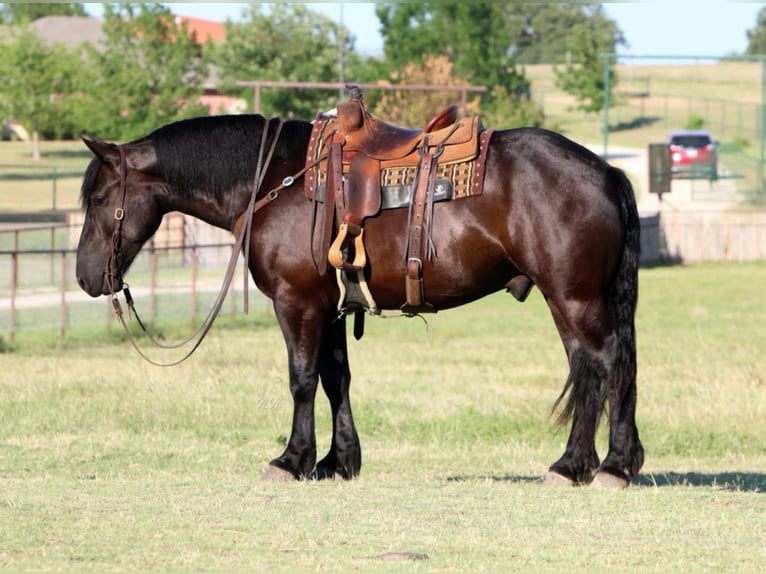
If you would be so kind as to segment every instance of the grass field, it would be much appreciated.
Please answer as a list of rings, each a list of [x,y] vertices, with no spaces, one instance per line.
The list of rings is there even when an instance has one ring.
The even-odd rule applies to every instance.
[[[97,329],[72,340],[23,340],[0,356],[0,562],[3,569],[83,571],[145,570],[492,571],[594,570],[623,571],[763,571],[766,558],[766,366],[763,286],[766,282],[766,263],[643,269],[637,323],[639,347],[639,427],[648,458],[636,485],[623,492],[544,488],[538,479],[563,450],[567,430],[555,427],[549,410],[566,377],[566,360],[546,306],[536,290],[523,305],[504,293],[429,318],[428,329],[420,320],[370,319],[364,339],[350,343],[353,405],[365,455],[361,478],[352,482],[261,483],[257,480],[268,461],[282,451],[291,418],[284,345],[272,317],[260,314],[214,332],[195,357],[178,368],[159,369],[143,363],[120,338]],[[328,445],[330,423],[325,398],[317,397],[319,456]],[[605,453],[603,433],[598,451]]]
[[[32,162],[32,148],[30,142],[0,142],[0,212],[24,212],[57,209],[76,209],[79,205],[78,195],[83,174],[88,162],[92,156],[82,143],[78,141],[68,142],[41,142],[41,163]]]

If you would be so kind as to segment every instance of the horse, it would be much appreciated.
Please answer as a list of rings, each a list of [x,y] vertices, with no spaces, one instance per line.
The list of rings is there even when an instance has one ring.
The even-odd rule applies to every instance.
[[[570,425],[564,453],[541,478],[545,484],[626,488],[642,468],[644,453],[635,420],[637,393],[635,314],[637,304],[640,225],[633,188],[625,174],[588,149],[553,131],[529,127],[494,131],[489,140],[482,194],[473,197],[434,204],[432,240],[439,256],[423,263],[425,298],[437,310],[453,308],[505,289],[522,303],[534,285],[540,290],[549,308],[567,356],[569,373],[555,405],[562,425]],[[284,452],[269,462],[263,480],[299,480],[311,477],[349,479],[359,476],[362,459],[359,439],[352,414],[346,320],[338,320],[339,286],[332,273],[320,273],[311,257],[314,205],[298,188],[303,180],[312,122],[291,119],[277,124],[257,114],[199,117],[172,122],[123,145],[83,135],[84,144],[95,154],[84,173],[80,198],[85,217],[77,252],[76,273],[79,286],[92,297],[113,294],[123,286],[123,278],[144,243],[156,232],[165,213],[179,211],[239,235],[244,224],[252,229],[244,241],[248,270],[257,288],[270,299],[286,345],[290,394],[293,402],[292,427]],[[405,265],[407,208],[381,211],[365,223],[367,262],[364,271],[371,294],[382,310],[399,310],[405,302]],[[328,454],[317,462],[314,403],[320,381],[332,412],[332,436]],[[608,452],[602,462],[595,448],[595,435],[604,413],[609,425]],[[271,155],[262,161],[264,147]]]

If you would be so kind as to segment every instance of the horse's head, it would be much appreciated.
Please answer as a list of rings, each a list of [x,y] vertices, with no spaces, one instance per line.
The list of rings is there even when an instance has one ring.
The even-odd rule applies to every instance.
[[[83,138],[84,142],[95,155],[86,171],[81,192],[81,201],[85,216],[77,253],[76,275],[79,284],[84,291],[94,297],[119,291],[123,285],[123,276],[144,244],[156,231],[162,219],[159,198],[165,182],[159,175],[154,147],[148,139],[122,146],[93,138]]]

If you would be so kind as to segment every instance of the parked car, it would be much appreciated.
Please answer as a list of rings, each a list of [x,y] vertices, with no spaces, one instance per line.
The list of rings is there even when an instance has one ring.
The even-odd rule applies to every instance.
[[[718,158],[717,143],[708,131],[702,130],[678,130],[671,133],[668,140],[671,170],[671,177],[707,178],[712,181],[718,179]]]

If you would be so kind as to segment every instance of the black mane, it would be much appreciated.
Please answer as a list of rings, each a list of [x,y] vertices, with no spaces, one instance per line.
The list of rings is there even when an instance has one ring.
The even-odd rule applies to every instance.
[[[85,211],[87,207],[89,196],[94,185],[96,177],[102,164],[102,160],[98,157],[93,157],[86,169],[81,187],[80,198],[81,209]]]
[[[155,148],[163,177],[174,190],[181,193],[199,192],[215,196],[238,185],[253,185],[262,134],[266,119],[259,115],[226,115],[220,116],[205,116],[174,122],[159,128],[147,136]],[[293,158],[297,154],[304,154],[311,127],[309,123],[290,121],[285,123],[272,160]],[[267,154],[276,126],[276,121],[272,121],[264,153]],[[300,137],[303,131],[306,137]]]
[[[262,116],[253,114],[239,115],[203,116],[170,123],[131,143],[149,140],[155,147],[162,176],[175,192],[183,194],[200,193],[211,196],[216,196],[238,185],[253,186],[261,136],[266,119]],[[291,120],[284,123],[280,137],[271,162],[288,161],[296,158],[303,160],[312,125],[306,122]],[[94,157],[89,164],[84,175],[80,196],[81,206],[85,209],[102,162],[100,158]],[[276,120],[272,120],[263,155],[267,155],[276,127]]]

